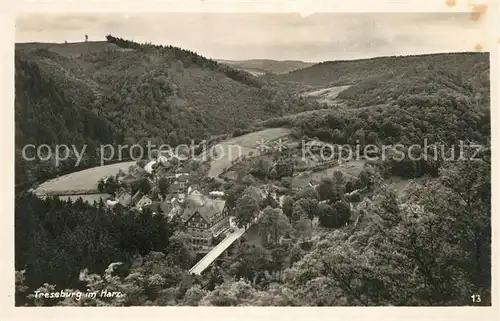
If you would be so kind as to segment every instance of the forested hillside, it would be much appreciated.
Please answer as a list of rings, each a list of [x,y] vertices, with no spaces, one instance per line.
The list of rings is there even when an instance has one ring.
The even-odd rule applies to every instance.
[[[89,151],[82,163],[82,168],[98,162],[90,158],[96,155],[92,152],[99,144],[116,141],[115,130],[109,121],[92,110],[93,93],[83,81],[64,75],[60,75],[61,69],[52,70],[51,73],[42,68],[47,67],[30,59],[26,59],[16,56],[15,66],[16,70],[15,84],[16,92],[15,102],[16,154],[16,184],[24,184],[53,177],[56,172],[64,172],[74,170],[75,159],[69,160],[58,169],[54,168],[52,161],[43,162],[38,160],[28,162],[23,159],[20,150],[25,144],[47,144],[51,145],[60,144],[73,144],[80,147],[86,143],[89,147]],[[47,56],[58,56],[49,52],[41,52]],[[63,62],[68,59],[60,57]]]
[[[267,126],[285,126],[294,127],[296,136],[316,137],[324,141],[336,144],[364,145],[403,144],[405,152],[413,144],[421,146],[421,153],[426,141],[432,156],[437,152],[432,151],[432,144],[438,144],[449,153],[452,149],[458,152],[459,143],[488,145],[490,140],[490,107],[489,66],[488,55],[480,53],[449,54],[378,58],[348,62],[333,62],[321,64],[282,76],[282,79],[302,80],[304,85],[317,84],[325,84],[330,81],[336,81],[335,85],[351,83],[350,87],[340,93],[338,97],[348,106],[333,110],[314,113],[306,113],[273,119],[263,122]],[[436,175],[441,162],[405,161],[394,164],[394,174],[406,177],[417,177],[427,174]]]
[[[319,64],[312,67],[281,76],[280,80],[295,80],[307,85],[329,85],[352,84],[337,96],[346,103],[347,107],[324,113],[307,113],[267,121],[272,126],[277,124],[301,127],[306,135],[332,142],[354,144],[357,140],[368,143],[417,143],[426,138],[431,142],[442,141],[449,144],[455,143],[460,139],[467,139],[479,142],[484,142],[489,139],[490,118],[489,103],[489,63],[487,54],[449,54],[377,58],[368,60],[333,62]]]
[[[441,53],[437,54],[379,57],[367,59],[334,61],[328,61],[316,64],[307,68],[296,70],[286,74],[269,76],[279,81],[288,82],[298,82],[313,86],[336,86],[354,84],[363,81],[373,79],[384,79],[380,77],[398,76],[418,66],[431,66],[443,68],[450,72],[459,72],[469,74],[473,74],[478,73],[478,69],[483,69],[488,68],[489,61],[489,57],[488,53]]]
[[[173,145],[203,139],[209,136],[229,132],[236,128],[244,128],[256,120],[317,108],[317,104],[296,98],[282,87],[275,87],[246,73],[203,57],[193,52],[170,46],[157,46],[149,44],[140,44],[109,36],[108,43],[50,44],[20,44],[16,49],[16,146],[20,147],[28,143],[43,144],[89,144],[89,150],[101,143],[145,144],[148,139],[155,144],[168,143]],[[42,170],[48,173],[65,172],[60,169],[50,169],[51,163],[42,165],[45,169],[27,173],[19,163],[18,184],[29,178],[40,177]],[[85,159],[84,164],[92,165],[92,159]]]

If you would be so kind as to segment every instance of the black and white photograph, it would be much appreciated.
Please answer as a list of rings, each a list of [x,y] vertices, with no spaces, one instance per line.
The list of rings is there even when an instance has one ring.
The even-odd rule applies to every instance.
[[[470,5],[466,11],[451,11],[456,1],[442,1],[450,12],[136,12],[118,8],[116,12],[27,12],[16,14],[14,35],[14,206],[13,221],[14,269],[13,300],[16,307],[476,307],[494,306],[492,250],[491,95],[490,58],[498,43],[492,42],[485,17],[496,13],[494,6]]]

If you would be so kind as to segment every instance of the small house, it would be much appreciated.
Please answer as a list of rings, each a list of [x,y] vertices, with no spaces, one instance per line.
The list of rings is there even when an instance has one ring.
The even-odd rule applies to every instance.
[[[150,206],[153,202],[148,196],[144,195],[136,204],[136,207],[141,208],[145,207],[146,206]]]
[[[184,174],[180,174],[180,175],[176,177],[175,181],[170,185],[169,192],[172,193],[177,193],[186,191],[189,186],[190,176],[191,175]]]
[[[124,206],[128,206],[131,204],[132,198],[131,194],[127,191],[125,189],[121,189],[117,194],[116,196],[116,200],[122,205]]]

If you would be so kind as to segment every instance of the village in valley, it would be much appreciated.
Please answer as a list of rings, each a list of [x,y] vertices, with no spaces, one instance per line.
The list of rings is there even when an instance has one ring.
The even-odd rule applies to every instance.
[[[192,245],[198,256],[206,256],[194,266],[191,272],[200,273],[243,234],[246,241],[253,239],[260,243],[262,231],[252,226],[267,214],[287,218],[283,230],[276,235],[268,234],[267,238],[275,238],[278,243],[292,243],[299,240],[306,241],[327,228],[337,228],[350,222],[358,224],[359,214],[355,207],[361,200],[361,193],[366,194],[374,185],[375,175],[365,165],[364,161],[355,160],[343,162],[333,155],[324,160],[327,145],[318,140],[305,137],[299,139],[287,130],[268,129],[235,137],[220,144],[242,143],[247,154],[222,156],[215,160],[194,156],[190,157],[159,153],[149,161],[141,160],[129,166],[127,173],[120,169],[116,175],[110,175],[98,180],[98,190],[112,195],[104,202],[109,208],[125,207],[140,212],[150,211],[152,215],[166,215],[169,220],[178,219],[182,222],[191,238]],[[195,269],[204,259],[208,260],[200,269]],[[310,155],[304,155],[304,148],[308,148]],[[217,173],[212,170],[219,167]]]
[[[140,161],[135,165],[130,166],[127,173],[121,170],[116,176],[109,176],[99,181],[98,188],[113,195],[106,202],[107,206],[112,207],[121,206],[130,208],[139,212],[151,211],[153,215],[166,215],[170,219],[179,216],[186,225],[191,236],[194,247],[201,253],[211,248],[212,240],[230,228],[228,212],[225,207],[224,192],[215,190],[206,193],[207,189],[201,185],[203,169],[199,162],[193,159],[189,160],[179,160],[183,158],[159,156],[148,162]]]

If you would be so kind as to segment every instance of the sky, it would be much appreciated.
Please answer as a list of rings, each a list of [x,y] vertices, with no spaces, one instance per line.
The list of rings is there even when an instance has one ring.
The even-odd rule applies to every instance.
[[[210,58],[234,60],[257,59],[298,60],[313,62],[374,57],[379,56],[465,51],[472,51],[478,48],[486,49],[485,19],[474,20],[469,13],[315,13],[304,17],[298,13],[192,13],[141,13],[121,14],[115,13],[93,14],[77,14],[73,13],[61,14],[26,14],[17,17],[15,34],[16,42],[72,42],[83,41],[86,33],[89,37],[89,41],[104,41],[107,34],[134,41],[177,46],[191,50]]]

